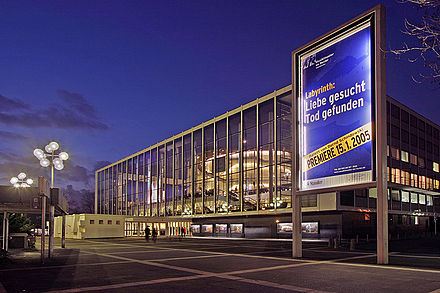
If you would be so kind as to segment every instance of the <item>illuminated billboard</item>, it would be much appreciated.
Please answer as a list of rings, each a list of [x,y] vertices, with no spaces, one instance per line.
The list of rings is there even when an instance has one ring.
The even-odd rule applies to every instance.
[[[371,21],[367,20],[357,24],[335,35],[323,42],[311,46],[298,55],[298,102],[299,174],[299,190],[307,190],[365,183],[373,181],[373,141],[374,107],[373,44]]]

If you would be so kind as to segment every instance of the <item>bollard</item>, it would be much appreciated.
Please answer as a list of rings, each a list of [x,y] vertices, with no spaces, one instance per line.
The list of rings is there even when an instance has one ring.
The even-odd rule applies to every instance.
[[[354,251],[355,249],[355,239],[351,239],[350,242],[350,251]]]
[[[331,248],[333,247],[333,238],[334,237],[330,236],[328,242],[328,247]]]
[[[370,235],[366,234],[366,241],[368,244],[369,240],[369,236]]]
[[[356,235],[356,243],[359,243],[359,235]]]
[[[336,250],[339,246],[338,239],[336,236],[334,239],[334,247]]]

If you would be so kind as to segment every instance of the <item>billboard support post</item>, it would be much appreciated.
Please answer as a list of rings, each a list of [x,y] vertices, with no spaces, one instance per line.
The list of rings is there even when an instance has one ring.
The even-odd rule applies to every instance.
[[[377,206],[377,264],[388,264],[389,259],[388,252],[388,208],[387,185],[387,176],[386,172],[387,168],[386,147],[387,143],[386,130],[386,94],[385,53],[385,9],[379,7],[375,20],[375,24],[377,28],[376,33],[376,54],[375,58],[376,62],[376,119],[377,123],[376,130],[376,162]]]

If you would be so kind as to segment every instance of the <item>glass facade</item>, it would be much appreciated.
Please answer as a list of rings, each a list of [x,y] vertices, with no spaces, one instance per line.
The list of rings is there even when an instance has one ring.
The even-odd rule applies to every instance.
[[[292,174],[292,99],[290,87],[285,87],[155,145],[97,171],[96,176],[96,195],[97,213],[137,216],[180,216],[203,217],[209,215],[238,215],[242,213],[289,213],[292,206],[291,194]],[[437,195],[440,190],[440,175],[439,171],[440,155],[440,128],[389,97],[387,103],[387,172],[390,191],[389,198],[389,210],[440,212],[440,200]],[[338,193],[340,206],[349,207],[376,208],[377,192],[370,190],[353,190]],[[302,207],[318,207],[319,196],[314,194],[302,197]]]
[[[275,92],[185,132],[179,136],[175,136],[136,154],[102,169],[97,172],[97,183],[98,213],[138,216],[166,216],[223,214],[258,211],[276,211],[291,207],[291,106],[291,91],[287,88]]]

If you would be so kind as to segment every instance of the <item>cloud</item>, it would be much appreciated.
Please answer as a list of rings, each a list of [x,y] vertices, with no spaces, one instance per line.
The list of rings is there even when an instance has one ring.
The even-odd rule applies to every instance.
[[[0,94],[0,100],[1,110],[4,111],[15,111],[20,110],[27,109],[30,107],[18,99],[14,99],[8,98]]]
[[[63,100],[63,101],[74,109],[83,114],[94,118],[97,118],[96,112],[96,108],[87,102],[83,96],[77,93],[71,93],[67,91],[63,90],[57,90],[58,97]]]
[[[0,109],[0,123],[6,125],[11,125],[20,126],[28,128],[43,127],[56,127],[62,129],[97,130],[104,130],[108,129],[108,125],[104,123],[98,118],[96,110],[94,106],[87,102],[85,98],[81,95],[76,93],[70,93],[64,90],[58,90],[57,93],[60,103],[54,103],[41,109],[33,107],[17,99],[11,99],[0,95],[0,105],[3,105]]]
[[[20,134],[7,131],[4,131],[0,130],[0,140],[5,141],[5,140],[12,141],[19,141],[26,140],[29,138]]]
[[[95,171],[100,169],[112,163],[109,161],[97,161],[94,166],[93,169]]]

